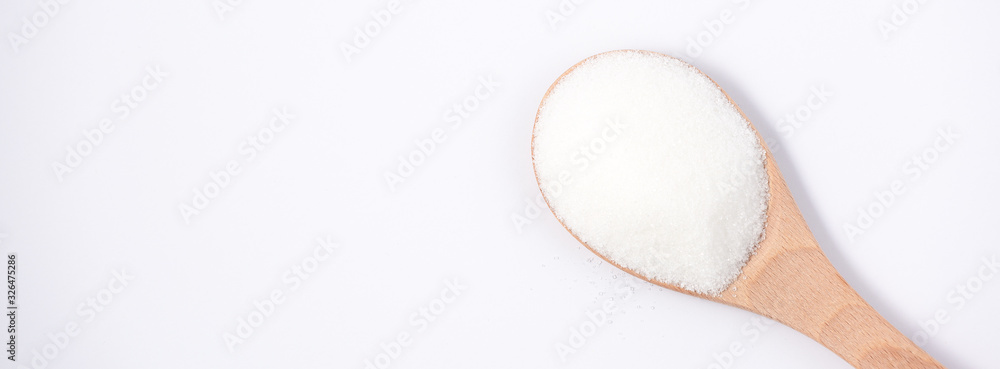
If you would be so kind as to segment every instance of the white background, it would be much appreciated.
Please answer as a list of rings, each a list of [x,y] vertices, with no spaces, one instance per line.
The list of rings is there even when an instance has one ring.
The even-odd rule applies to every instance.
[[[402,331],[411,338],[390,368],[469,368],[707,368],[722,361],[734,368],[847,368],[847,364],[821,345],[779,324],[756,336],[746,326],[754,314],[650,286],[599,262],[561,227],[546,208],[531,224],[513,224],[537,194],[528,147],[537,103],[553,80],[576,61],[603,51],[636,47],[675,55],[702,69],[727,91],[772,145],[778,164],[820,244],[847,281],[894,325],[911,337],[940,310],[949,316],[923,346],[949,368],[995,368],[1000,335],[1000,281],[976,279],[984,258],[998,257],[1000,188],[997,105],[1000,77],[998,2],[910,2],[907,13],[892,15],[904,1],[842,1],[823,4],[791,1],[693,2],[584,1],[562,9],[565,19],[552,24],[546,15],[559,14],[560,1],[408,1],[350,62],[341,50],[386,2],[272,2],[245,0],[220,17],[212,1],[68,1],[17,49],[10,41],[42,8],[34,1],[4,1],[0,12],[0,249],[18,254],[18,364],[30,367],[37,354],[49,368],[362,368]],[[188,225],[178,209],[232,159],[243,169]],[[393,192],[383,177],[438,127],[448,136]],[[105,117],[116,127],[61,182],[52,168]],[[907,187],[862,235],[850,239],[844,229],[896,179]],[[614,297],[619,309],[564,361],[556,351],[576,329],[589,326],[587,314]],[[240,150],[241,142],[260,131],[282,106],[295,117],[251,162]],[[231,352],[225,341],[275,288],[284,292],[283,302]],[[342,245],[296,288],[281,279],[290,268],[309,261],[319,237],[329,237]],[[445,119],[448,110],[474,92],[482,76],[500,84],[456,130]],[[961,136],[915,179],[904,171],[912,157],[932,148],[939,129],[950,129]],[[168,74],[124,119],[112,106],[141,82],[148,66]],[[728,10],[734,18],[695,55],[688,45]],[[804,110],[813,87],[834,93],[820,108]],[[425,329],[410,318],[424,308],[445,308]],[[979,288],[961,307],[947,297],[961,284]],[[455,278],[464,288],[452,303],[434,302]],[[788,135],[779,121],[796,112],[809,118]],[[107,285],[122,269],[132,278],[126,287]],[[94,315],[85,303],[98,297],[109,303]],[[60,340],[67,324],[77,324],[77,335]],[[740,355],[725,353],[734,342],[741,345]],[[883,35],[880,21],[898,29]]]

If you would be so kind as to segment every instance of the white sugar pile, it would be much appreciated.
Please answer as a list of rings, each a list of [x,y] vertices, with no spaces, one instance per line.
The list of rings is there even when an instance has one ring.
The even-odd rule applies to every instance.
[[[688,64],[665,55],[642,51],[617,51],[590,57],[562,77],[544,100],[535,125],[532,151],[536,174],[546,200],[557,217],[573,234],[599,254],[646,277],[699,293],[717,295],[733,282],[763,236],[768,193],[763,150],[751,126],[715,83]]]

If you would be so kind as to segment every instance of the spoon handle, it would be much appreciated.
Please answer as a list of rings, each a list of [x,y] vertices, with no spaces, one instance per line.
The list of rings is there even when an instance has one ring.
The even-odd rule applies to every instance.
[[[761,314],[799,331],[819,342],[859,369],[945,369],[942,365],[895,328],[850,287],[829,261],[809,229],[770,153],[767,154],[767,164],[771,196],[768,208],[766,238],[761,242],[758,252],[744,268],[744,277],[732,286],[731,294],[720,297],[719,301]]]
[[[857,368],[933,368],[944,369],[945,367],[916,345],[890,324],[869,305],[857,296],[854,302],[843,302],[834,315],[825,322],[818,331],[815,339],[842,357]]]
[[[836,353],[856,368],[867,369],[905,368],[910,369],[945,369],[942,365],[895,328],[856,293],[839,274],[818,247],[805,247],[778,255],[768,261],[768,267],[763,269],[763,275],[755,279],[756,285],[752,290],[763,292],[751,299],[757,303],[754,310],[779,321],[807,335]]]

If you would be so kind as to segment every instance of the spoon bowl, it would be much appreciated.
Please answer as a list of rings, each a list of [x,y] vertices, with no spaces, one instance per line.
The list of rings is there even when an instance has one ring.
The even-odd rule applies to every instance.
[[[825,256],[808,227],[791,194],[769,150],[758,132],[753,129],[765,153],[764,165],[767,176],[769,197],[767,203],[764,236],[734,282],[717,295],[694,292],[678,286],[649,278],[610,259],[585,242],[560,219],[560,223],[581,243],[607,262],[632,275],[668,289],[753,312],[784,324],[804,334],[830,349],[856,368],[884,369],[889,368],[945,368],[890,324],[848,285]],[[548,97],[565,76],[589,59],[589,57],[567,70],[549,88],[541,102],[535,124]],[[744,118],[749,121],[734,101],[715,82],[715,85]],[[543,197],[551,210],[555,211],[550,200],[543,190]],[[532,158],[535,163],[535,140],[532,136]],[[608,53],[633,52],[638,50],[617,50]],[[671,56],[647,51],[637,51],[667,57]],[[539,169],[535,164],[536,181]]]

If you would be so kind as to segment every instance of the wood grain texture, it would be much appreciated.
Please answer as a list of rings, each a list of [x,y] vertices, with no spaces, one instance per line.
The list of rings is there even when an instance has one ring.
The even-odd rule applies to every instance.
[[[768,203],[765,237],[743,268],[740,276],[725,291],[715,296],[695,293],[669,284],[647,278],[606,258],[584,242],[579,241],[604,260],[632,275],[669,289],[747,310],[780,322],[812,338],[830,349],[856,368],[869,369],[919,369],[944,367],[890,324],[857,294],[843,279],[824,255],[797,206],[769,150],[758,132],[757,136],[766,153],[765,167],[768,177],[770,198]],[[570,68],[552,84],[544,96],[547,97],[562,78],[586,60]],[[641,50],[620,50],[611,52],[636,51],[671,57],[667,55]],[[726,94],[727,98],[739,109],[738,105]]]

